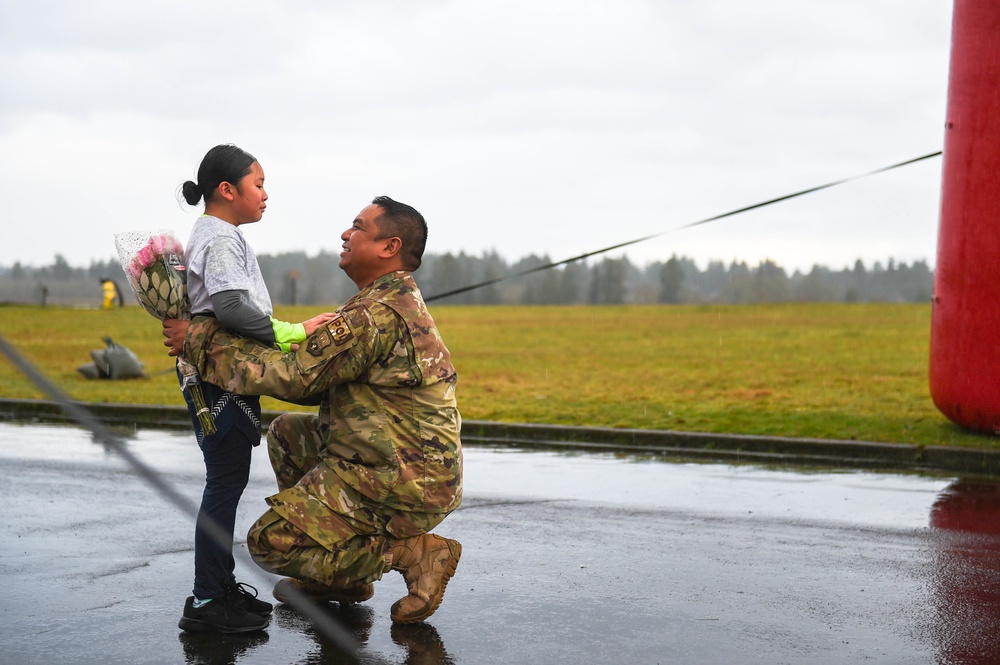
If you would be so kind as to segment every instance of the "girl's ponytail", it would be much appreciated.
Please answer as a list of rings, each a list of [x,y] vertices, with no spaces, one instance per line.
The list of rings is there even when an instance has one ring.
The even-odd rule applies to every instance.
[[[197,184],[192,181],[185,181],[181,187],[181,193],[184,199],[188,204],[193,206],[198,204],[202,197],[201,191]]]

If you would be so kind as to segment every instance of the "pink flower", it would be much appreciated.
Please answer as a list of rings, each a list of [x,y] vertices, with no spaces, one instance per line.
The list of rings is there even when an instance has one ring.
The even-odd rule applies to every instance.
[[[159,234],[151,236],[147,243],[154,255],[158,256],[171,255],[183,256],[183,247],[173,235],[168,233]]]
[[[157,261],[157,256],[154,252],[150,243],[141,248],[137,253],[136,259],[143,269],[151,266]]]
[[[179,257],[183,257],[184,253],[184,248],[177,239],[172,236],[168,237],[168,241],[167,245],[169,253],[177,254]]]
[[[155,255],[162,255],[166,253],[164,248],[166,240],[165,235],[159,234],[161,235],[154,235],[149,238],[147,245]]]
[[[129,265],[129,273],[134,280],[138,280],[139,276],[142,274],[144,267],[140,262],[138,257],[133,257]]]

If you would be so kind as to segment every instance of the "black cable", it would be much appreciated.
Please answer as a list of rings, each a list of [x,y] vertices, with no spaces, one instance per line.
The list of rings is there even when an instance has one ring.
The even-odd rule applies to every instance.
[[[425,302],[436,300],[456,295],[494,284],[506,280],[542,271],[649,240],[671,233],[697,226],[819,191],[942,155],[942,150],[915,158],[799,191],[720,214],[674,228],[586,253],[557,262],[546,264],[438,294],[425,298]]]

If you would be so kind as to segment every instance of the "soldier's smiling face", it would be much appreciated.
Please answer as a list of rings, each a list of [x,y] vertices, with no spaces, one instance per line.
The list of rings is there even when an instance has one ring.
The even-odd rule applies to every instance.
[[[360,287],[366,286],[376,279],[383,262],[380,253],[384,249],[385,239],[378,240],[380,230],[375,220],[382,214],[382,207],[372,203],[362,210],[355,219],[350,227],[342,233],[341,238],[343,242],[339,263],[340,268]]]

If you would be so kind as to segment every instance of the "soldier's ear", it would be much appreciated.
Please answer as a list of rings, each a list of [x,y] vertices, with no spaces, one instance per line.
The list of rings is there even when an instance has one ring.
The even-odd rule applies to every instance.
[[[378,242],[383,243],[383,247],[380,253],[383,258],[390,259],[398,255],[402,247],[402,240],[398,237],[391,237],[379,240]]]

